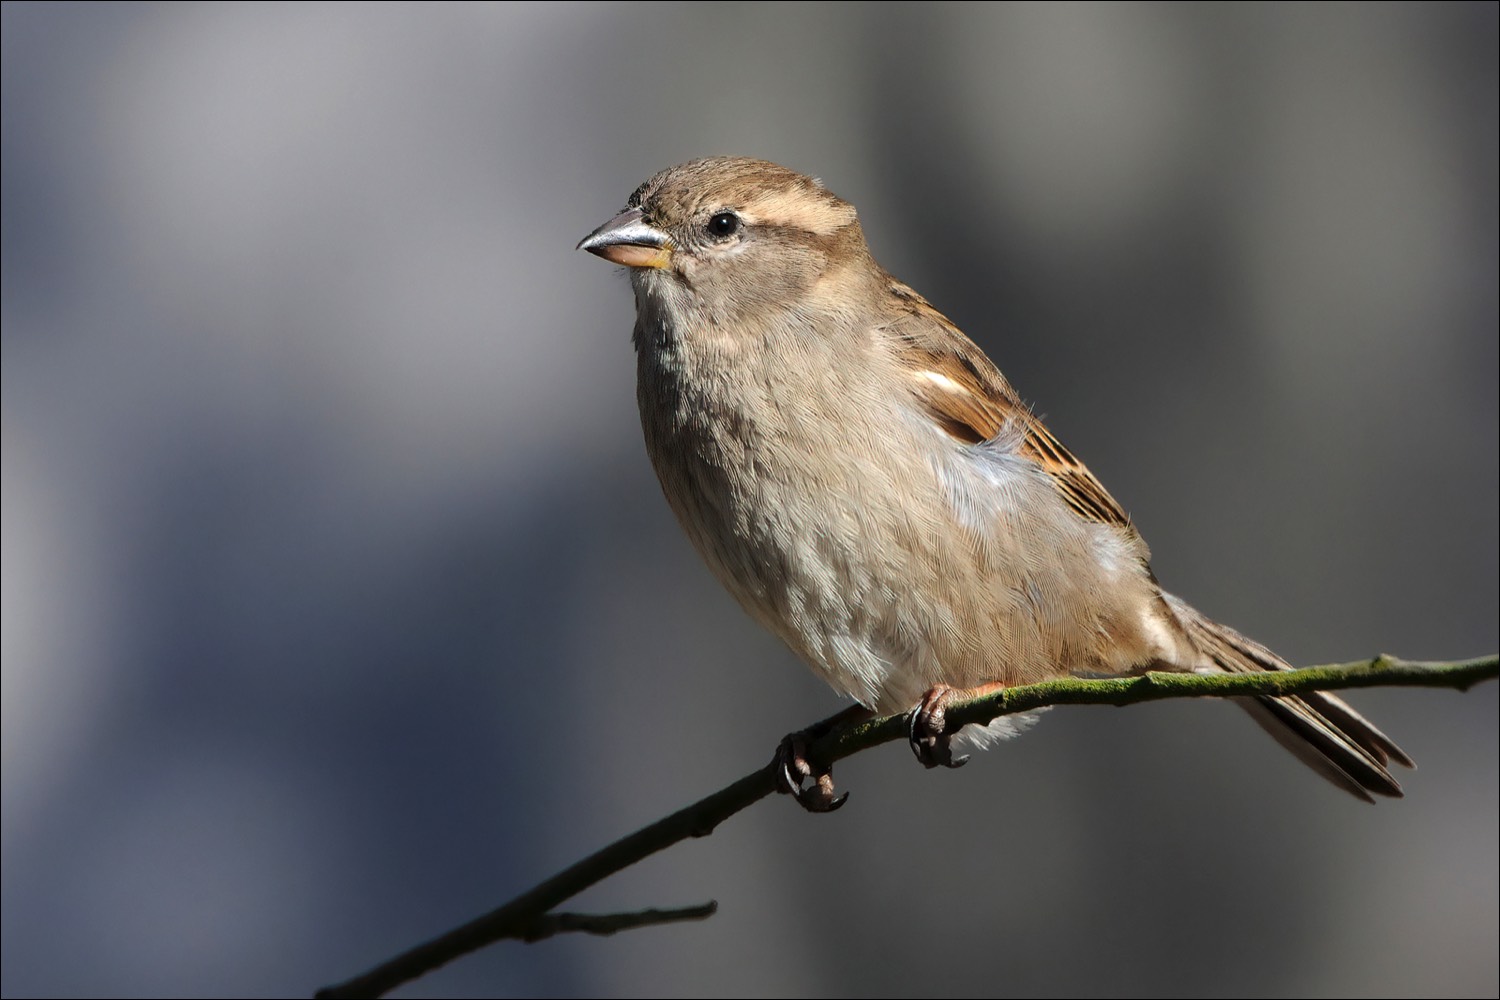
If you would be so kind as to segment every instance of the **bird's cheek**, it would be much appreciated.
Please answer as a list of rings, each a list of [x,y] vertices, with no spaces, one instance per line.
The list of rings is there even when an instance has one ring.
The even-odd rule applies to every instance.
[[[690,288],[697,287],[701,282],[709,277],[704,268],[701,260],[689,254],[679,252],[674,254],[670,267],[660,273],[671,275],[683,285]]]

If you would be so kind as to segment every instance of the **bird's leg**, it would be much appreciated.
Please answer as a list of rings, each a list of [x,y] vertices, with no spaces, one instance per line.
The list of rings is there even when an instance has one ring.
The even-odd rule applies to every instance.
[[[792,795],[808,812],[831,812],[843,805],[849,793],[835,796],[831,767],[815,768],[806,758],[807,746],[840,726],[869,718],[872,713],[864,706],[854,705],[806,729],[786,735],[778,746],[773,762],[776,771],[778,791]],[[803,788],[803,782],[808,779],[814,780],[811,785]]]
[[[910,714],[909,731],[909,743],[916,757],[927,768],[942,766],[952,768],[960,767],[969,760],[967,756],[954,758],[949,742],[958,729],[949,730],[946,721],[946,710],[951,704],[983,696],[1002,689],[1006,685],[996,682],[962,689],[939,684],[928,690]]]

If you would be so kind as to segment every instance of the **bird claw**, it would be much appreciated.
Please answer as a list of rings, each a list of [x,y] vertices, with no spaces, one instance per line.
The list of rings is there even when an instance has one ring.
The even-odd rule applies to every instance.
[[[805,810],[815,813],[825,813],[835,811],[843,805],[848,797],[848,792],[835,796],[831,768],[815,769],[806,757],[807,732],[789,734],[779,743],[773,763],[776,769],[778,791],[793,796]],[[803,786],[808,779],[812,779],[812,784]]]
[[[959,768],[969,761],[968,755],[954,757],[951,748],[951,734],[947,731],[945,713],[947,705],[960,697],[962,693],[945,686],[937,686],[928,691],[914,710],[910,713],[908,734],[910,747],[917,759],[928,769],[936,767]]]

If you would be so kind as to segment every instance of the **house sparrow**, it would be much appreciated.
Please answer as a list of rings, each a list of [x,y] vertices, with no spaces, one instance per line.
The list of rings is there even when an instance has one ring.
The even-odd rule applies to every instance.
[[[992,361],[948,319],[874,261],[852,206],[815,180],[767,161],[717,156],[665,169],[635,190],[624,210],[577,245],[629,270],[637,308],[638,399],[645,441],[667,500],[699,553],[740,604],[866,714],[911,711],[911,746],[925,765],[954,765],[943,710],[953,699],[1067,675],[1118,676],[1148,671],[1242,672],[1291,669],[1279,656],[1160,589],[1148,562],[1148,548],[1119,504],[1024,404]],[[1413,764],[1395,743],[1331,693],[1237,701],[1260,725],[1325,779],[1365,800],[1402,794],[1386,763]],[[783,787],[813,811],[837,807],[828,773],[813,773],[797,733],[782,744]]]

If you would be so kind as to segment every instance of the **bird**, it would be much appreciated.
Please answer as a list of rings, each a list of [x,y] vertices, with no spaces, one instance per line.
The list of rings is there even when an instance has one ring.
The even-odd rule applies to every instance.
[[[876,263],[853,206],[814,178],[764,160],[719,155],[668,167],[638,186],[620,211],[576,246],[628,270],[636,306],[637,397],[645,443],[665,497],[693,546],[739,604],[855,706],[838,719],[909,711],[911,748],[925,766],[956,766],[944,711],[955,699],[1065,676],[1116,677],[1159,671],[1236,674],[1293,669],[1285,659],[1160,588],[1146,543],[1119,503],[1032,411],[989,357],[944,314]],[[1235,700],[1274,738],[1329,782],[1364,801],[1403,795],[1387,765],[1415,766],[1407,753],[1338,696],[1317,693]],[[806,732],[789,736],[779,746],[780,786],[813,812],[838,808],[830,773],[806,761]],[[1022,726],[1004,718],[958,734],[979,747]]]

